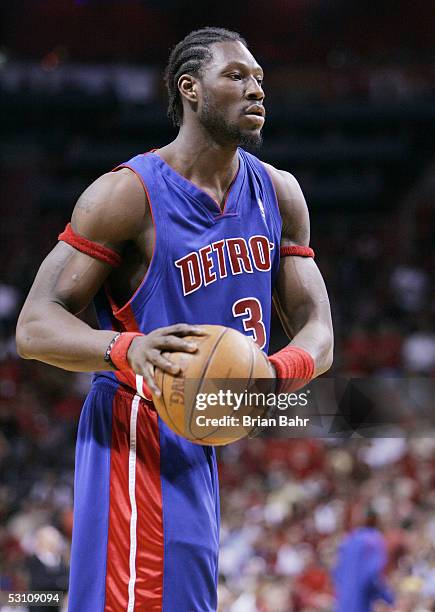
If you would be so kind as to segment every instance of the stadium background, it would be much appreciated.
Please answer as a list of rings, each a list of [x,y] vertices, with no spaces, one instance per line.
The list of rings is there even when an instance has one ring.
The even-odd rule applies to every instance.
[[[334,374],[349,376],[433,376],[435,369],[434,302],[432,297],[435,176],[435,64],[433,4],[429,1],[279,0],[201,4],[192,0],[18,0],[1,4],[0,77],[1,172],[0,398],[0,586],[7,590],[66,588],[72,517],[73,454],[76,425],[89,377],[17,359],[14,343],[15,318],[39,265],[67,221],[77,196],[93,179],[134,154],[166,143],[175,133],[165,116],[166,102],[161,74],[171,46],[193,28],[213,24],[240,31],[265,69],[268,116],[261,158],[295,174],[306,196],[312,219],[312,244],[330,293],[336,337]],[[389,552],[387,577],[398,598],[397,611],[435,610],[435,438],[411,438],[404,435],[390,439],[310,440],[256,440],[229,446],[220,453],[222,527],[220,596],[221,610],[236,612],[327,611],[333,608],[331,573],[338,545],[370,506],[380,514]],[[286,343],[275,317],[272,350]]]

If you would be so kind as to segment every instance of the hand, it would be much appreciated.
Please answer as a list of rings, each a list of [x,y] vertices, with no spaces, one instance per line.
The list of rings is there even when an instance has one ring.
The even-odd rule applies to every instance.
[[[180,366],[172,363],[162,352],[178,352],[195,353],[198,348],[196,343],[190,340],[183,339],[187,336],[203,336],[207,334],[198,326],[183,324],[178,324],[170,326],[159,328],[144,336],[138,336],[132,341],[127,354],[127,358],[133,371],[138,374],[142,375],[150,390],[155,396],[160,396],[161,392],[156,383],[154,377],[154,368],[157,367],[163,371],[173,375],[179,374],[181,370]]]

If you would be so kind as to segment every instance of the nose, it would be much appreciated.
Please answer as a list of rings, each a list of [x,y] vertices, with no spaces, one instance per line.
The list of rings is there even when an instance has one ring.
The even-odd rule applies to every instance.
[[[248,85],[246,89],[246,98],[250,100],[256,100],[261,101],[265,99],[265,94],[261,84],[257,80],[255,77],[249,79]]]

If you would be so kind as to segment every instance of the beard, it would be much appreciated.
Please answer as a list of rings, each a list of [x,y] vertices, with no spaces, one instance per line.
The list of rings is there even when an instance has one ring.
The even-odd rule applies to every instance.
[[[229,122],[221,110],[211,103],[209,97],[204,96],[202,108],[198,118],[200,123],[207,131],[215,142],[221,145],[231,145],[240,146],[249,150],[258,150],[262,144],[262,136],[260,131],[248,130],[242,130],[236,122]]]

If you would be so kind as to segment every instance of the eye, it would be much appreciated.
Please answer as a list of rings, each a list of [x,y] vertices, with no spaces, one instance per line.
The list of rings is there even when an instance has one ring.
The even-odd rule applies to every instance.
[[[264,78],[260,76],[256,77],[256,79],[259,85],[262,86],[264,82]]]
[[[229,77],[230,78],[234,80],[241,80],[242,77],[240,73],[232,73],[228,75]]]

